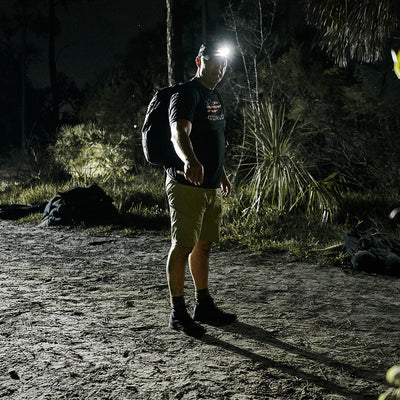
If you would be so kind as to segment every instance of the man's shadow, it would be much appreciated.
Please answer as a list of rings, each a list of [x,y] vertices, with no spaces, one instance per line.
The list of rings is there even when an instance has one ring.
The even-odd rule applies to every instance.
[[[384,380],[375,373],[365,369],[357,368],[349,364],[337,361],[323,354],[316,353],[279,340],[274,333],[268,332],[263,329],[241,322],[236,322],[227,326],[219,327],[222,331],[239,334],[250,339],[265,343],[265,344],[276,347],[305,359],[337,369],[339,375],[345,371],[348,375],[383,384]],[[278,369],[285,373],[305,380],[325,389],[331,393],[338,394],[350,399],[358,400],[377,399],[377,394],[371,395],[360,392],[351,390],[327,379],[302,371],[293,366],[272,359],[255,353],[214,337],[207,333],[201,340],[206,343],[232,352],[258,363],[263,367]]]

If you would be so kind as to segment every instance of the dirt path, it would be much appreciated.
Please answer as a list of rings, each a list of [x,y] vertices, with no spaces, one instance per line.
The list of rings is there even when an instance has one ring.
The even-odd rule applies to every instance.
[[[213,251],[210,288],[220,305],[239,314],[239,322],[227,328],[209,328],[205,339],[196,340],[170,330],[167,326],[169,308],[164,266],[169,245],[165,238],[152,234],[133,237],[96,237],[71,229],[41,228],[0,221],[0,398],[9,400],[112,399],[230,399],[234,400],[257,399],[376,399],[387,387],[384,378],[386,370],[400,360],[400,340],[399,317],[400,280],[391,277],[352,273],[335,267],[318,267],[312,264],[288,262],[283,255],[269,255],[262,259],[245,251]],[[188,277],[186,297],[191,304],[192,284]]]

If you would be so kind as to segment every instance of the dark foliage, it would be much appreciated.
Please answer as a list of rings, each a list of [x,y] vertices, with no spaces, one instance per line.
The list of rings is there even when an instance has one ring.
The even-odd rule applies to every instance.
[[[20,131],[20,95],[21,91],[20,82],[20,76],[21,74],[18,61],[16,56],[6,41],[3,38],[0,42],[0,63],[2,72],[0,76],[0,129],[1,133],[0,138],[0,151],[3,152],[8,149],[11,145],[17,145],[20,141],[19,133]]]

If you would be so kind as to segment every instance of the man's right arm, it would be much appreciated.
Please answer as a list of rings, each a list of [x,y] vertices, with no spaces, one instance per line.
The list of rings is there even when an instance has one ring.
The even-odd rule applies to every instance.
[[[187,180],[193,184],[198,185],[202,185],[204,178],[204,168],[195,155],[192,144],[190,140],[190,135],[192,127],[192,123],[189,121],[184,119],[180,119],[171,123],[171,140],[174,146],[176,152],[179,157],[184,163],[184,175]]]

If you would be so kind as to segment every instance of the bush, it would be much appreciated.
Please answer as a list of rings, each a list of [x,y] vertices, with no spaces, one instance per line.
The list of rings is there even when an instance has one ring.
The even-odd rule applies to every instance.
[[[306,154],[301,142],[301,128],[294,124],[288,124],[285,113],[285,109],[282,105],[278,110],[269,102],[259,103],[257,109],[248,108],[248,135],[242,146],[242,158],[241,167],[248,170],[250,197],[250,210],[259,211],[263,201],[281,211],[289,211],[301,205],[309,214],[321,214],[324,221],[332,217],[337,207],[338,186],[334,174],[324,179],[316,180],[308,170],[305,162]]]
[[[129,178],[130,173],[134,168],[134,163],[130,156],[130,142],[129,138],[122,135],[118,136],[118,141],[114,142],[110,141],[106,131],[91,123],[72,126],[63,126],[58,133],[57,140],[53,148],[54,159],[70,174],[76,183],[86,185],[90,183],[94,180],[99,179],[103,182],[110,182],[116,185],[118,181],[123,181]]]
[[[105,130],[107,143],[114,144],[120,143],[121,137],[128,138],[129,146],[129,157],[133,162],[135,168],[144,163],[144,159],[141,142],[141,129],[146,111],[149,93],[143,94],[142,82],[139,83],[124,70],[119,68],[110,71],[89,90],[87,94],[86,104],[81,111],[81,116],[84,121],[92,121],[99,127]],[[137,76],[134,77],[138,80]]]

